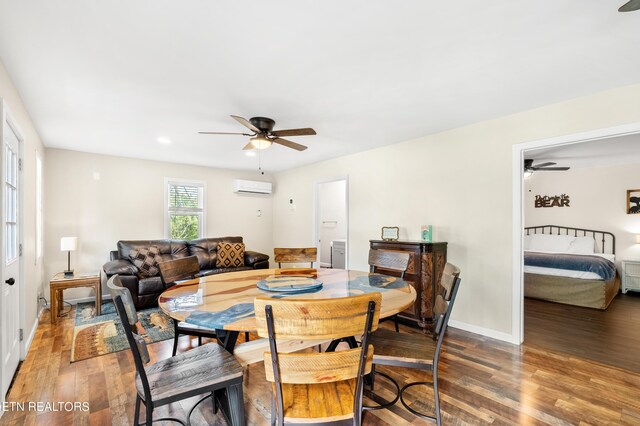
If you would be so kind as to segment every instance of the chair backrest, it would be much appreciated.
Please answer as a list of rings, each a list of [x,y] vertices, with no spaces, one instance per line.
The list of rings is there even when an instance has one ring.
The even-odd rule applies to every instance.
[[[274,261],[277,262],[280,268],[282,263],[295,263],[310,262],[312,268],[313,267],[313,263],[317,261],[317,247],[311,247],[309,248],[274,248]]]
[[[122,285],[119,275],[115,274],[107,282],[107,287],[112,299],[115,303],[116,296],[120,296],[126,312],[126,320],[123,318],[123,324],[127,324],[135,330],[135,326],[138,321],[136,309],[130,293],[128,289]]]
[[[260,297],[255,299],[255,311],[258,336],[269,338],[270,350],[264,357],[266,380],[274,382],[276,393],[276,414],[282,419],[283,407],[282,384],[306,384],[334,382],[356,378],[354,405],[354,415],[361,413],[362,401],[363,377],[371,371],[373,347],[368,344],[370,332],[377,329],[381,299],[381,294],[377,292],[351,297],[331,299],[275,299]],[[363,335],[361,347],[337,352],[303,353],[278,353],[276,339],[326,340]]]
[[[140,335],[134,333],[131,328],[124,326],[125,332],[131,350],[133,355],[137,371],[141,379],[145,395],[145,404],[151,403],[151,392],[144,365],[150,362],[150,358],[146,343]],[[116,310],[121,320],[124,324],[128,317],[128,313],[124,302],[122,296],[118,294],[114,297],[113,302],[116,308]]]
[[[446,330],[461,279],[460,278],[460,269],[451,263],[446,263],[442,275],[440,282],[440,286],[443,291],[436,295],[434,306],[434,317],[435,322],[434,333],[434,339],[441,341]]]
[[[399,272],[401,278],[403,278],[410,259],[410,254],[406,252],[371,249],[369,252],[369,264],[371,268],[370,271],[375,272],[379,269],[384,269],[382,270]]]
[[[188,256],[190,257],[179,258],[162,262],[158,264],[162,280],[166,284],[171,284],[178,280],[193,279],[200,271],[199,262],[197,256]]]

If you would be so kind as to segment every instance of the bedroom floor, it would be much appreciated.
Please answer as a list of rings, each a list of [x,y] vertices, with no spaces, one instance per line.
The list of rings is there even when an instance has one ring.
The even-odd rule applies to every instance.
[[[640,372],[640,358],[637,354],[640,350],[640,293],[631,293],[617,294],[606,311],[560,304],[524,298],[524,327],[526,344],[586,358],[612,366]]]

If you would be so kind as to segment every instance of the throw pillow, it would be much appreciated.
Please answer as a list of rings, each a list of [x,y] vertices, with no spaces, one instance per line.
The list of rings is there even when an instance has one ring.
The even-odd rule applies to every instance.
[[[218,244],[217,253],[216,268],[244,267],[244,259],[245,247],[244,243],[238,243],[222,242]]]
[[[139,270],[138,276],[141,278],[153,277],[159,273],[158,260],[160,260],[160,256],[158,248],[155,246],[150,246],[152,247],[131,250],[129,256],[132,262]]]

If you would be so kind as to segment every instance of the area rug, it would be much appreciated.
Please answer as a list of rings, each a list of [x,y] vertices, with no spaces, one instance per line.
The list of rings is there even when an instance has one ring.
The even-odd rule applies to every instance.
[[[102,305],[102,315],[95,316],[95,303],[81,303],[76,306],[76,311],[71,352],[71,362],[77,361],[127,349],[129,347],[123,326],[115,310],[115,306],[110,301]],[[147,343],[151,343],[174,338],[174,328],[171,319],[158,308],[145,309],[138,312],[138,318],[144,330],[142,335]]]

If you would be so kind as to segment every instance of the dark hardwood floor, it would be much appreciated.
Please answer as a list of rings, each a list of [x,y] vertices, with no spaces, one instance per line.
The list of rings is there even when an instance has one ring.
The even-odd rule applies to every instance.
[[[630,292],[625,295],[620,294],[614,298],[607,310],[585,308],[524,298],[524,318],[525,344],[582,357],[602,363],[636,372],[640,372],[640,305],[640,294]]]
[[[512,345],[451,328],[445,340],[445,348],[440,367],[443,425],[474,425],[485,424],[508,425],[567,425],[640,424],[640,374],[591,361],[582,357],[545,349],[536,344]],[[14,402],[41,401],[89,402],[89,411],[62,412],[6,411],[0,421],[1,425],[126,425],[133,421],[135,372],[131,354],[128,350],[73,363],[69,362],[73,314],[52,326],[45,310],[30,351],[17,376],[7,400]],[[253,365],[245,370],[245,408],[248,425],[269,425],[270,388],[265,380],[263,365]],[[431,424],[410,414],[400,404],[391,409],[364,413],[365,425],[418,425]],[[192,424],[224,424],[218,415],[213,415],[210,404],[205,404],[192,415]],[[382,369],[401,382],[428,379],[428,374],[406,369]],[[429,410],[431,397],[427,390],[418,389],[409,395],[414,407]],[[152,361],[170,356],[172,347],[171,340],[150,345]],[[157,415],[175,414],[182,417],[190,405],[182,403],[158,410]],[[191,342],[186,336],[181,338],[181,350],[188,350]],[[382,395],[390,395],[381,379],[379,383]],[[402,332],[418,333],[414,330],[402,326]]]

